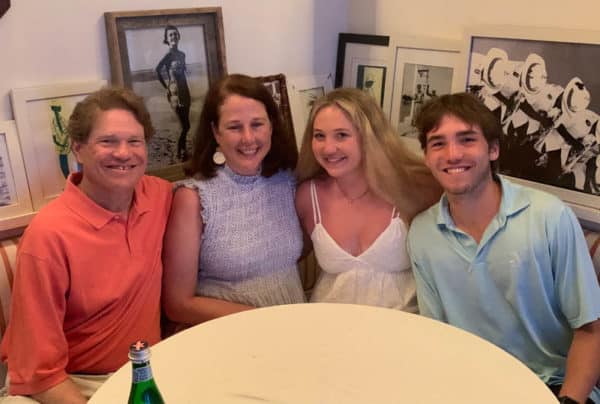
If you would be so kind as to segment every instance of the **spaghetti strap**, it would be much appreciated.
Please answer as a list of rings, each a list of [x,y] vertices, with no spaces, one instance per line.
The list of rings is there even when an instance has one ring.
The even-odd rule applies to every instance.
[[[396,215],[396,209],[394,205],[392,212],[391,220],[392,218],[393,220]]]
[[[314,223],[316,224],[321,222],[321,217],[319,205],[316,190],[316,186],[314,180],[311,180],[310,185],[311,202],[312,202],[313,215]]]

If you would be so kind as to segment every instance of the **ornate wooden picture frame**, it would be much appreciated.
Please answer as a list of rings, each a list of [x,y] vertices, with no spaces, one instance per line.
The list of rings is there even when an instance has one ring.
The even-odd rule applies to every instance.
[[[277,74],[273,75],[257,77],[257,79],[261,81],[270,92],[274,100],[279,107],[282,117],[290,135],[295,136],[293,121],[292,120],[292,116],[285,75],[281,74]]]

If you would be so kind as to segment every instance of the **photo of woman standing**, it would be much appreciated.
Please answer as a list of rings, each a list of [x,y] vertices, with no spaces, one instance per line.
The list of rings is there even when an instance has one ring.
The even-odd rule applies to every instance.
[[[177,159],[183,161],[187,160],[187,155],[186,144],[187,134],[190,128],[190,121],[189,116],[190,112],[191,100],[190,93],[186,77],[186,70],[185,53],[178,49],[178,45],[181,37],[179,30],[174,25],[166,25],[164,32],[164,44],[168,45],[169,49],[167,53],[160,61],[156,67],[156,71],[158,79],[161,84],[167,91],[167,98],[181,125],[181,131],[177,143]]]

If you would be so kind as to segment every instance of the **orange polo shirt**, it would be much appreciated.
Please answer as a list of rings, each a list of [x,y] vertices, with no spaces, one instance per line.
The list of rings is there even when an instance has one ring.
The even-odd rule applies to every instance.
[[[145,339],[151,344],[160,340],[160,301],[162,270],[161,258],[163,238],[172,196],[171,184],[159,178],[144,176],[136,187],[132,207],[126,220],[92,202],[76,185],[81,179],[80,173],[69,176],[64,192],[39,212],[26,230],[18,248],[16,273],[14,281],[9,324],[1,346],[1,359],[8,362],[10,381],[10,394],[27,395],[41,392],[64,381],[69,373],[103,374],[114,371],[127,362],[128,346],[136,339]]]

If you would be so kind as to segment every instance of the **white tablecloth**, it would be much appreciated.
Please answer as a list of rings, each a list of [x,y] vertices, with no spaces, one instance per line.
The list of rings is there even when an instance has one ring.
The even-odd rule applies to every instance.
[[[163,341],[152,348],[151,362],[156,381],[167,403],[359,403],[389,403],[484,404],[502,403],[547,404],[556,402],[553,395],[536,375],[510,355],[480,338],[450,326],[419,316],[388,309],[354,305],[314,304],[280,306],[248,311],[214,320],[189,329]],[[127,364],[109,379],[92,398],[90,403],[126,403],[131,381],[131,366]]]

